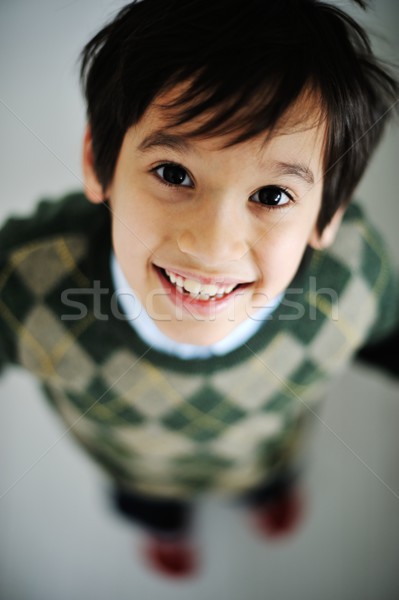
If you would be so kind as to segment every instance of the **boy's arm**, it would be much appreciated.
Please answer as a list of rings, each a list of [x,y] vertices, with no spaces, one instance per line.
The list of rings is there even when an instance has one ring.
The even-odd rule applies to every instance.
[[[360,260],[355,268],[355,272],[360,276],[372,293],[371,299],[375,309],[375,316],[370,329],[356,352],[354,358],[372,367],[376,367],[390,375],[399,378],[399,274],[395,265],[392,260],[392,255],[382,235],[369,220],[366,214],[359,204],[354,203],[349,206],[344,219],[349,225],[353,224],[353,231],[350,235],[356,236],[360,234],[359,253]]]
[[[30,214],[26,215],[9,217],[0,228],[0,370],[7,364],[19,364],[19,338],[24,335],[23,324],[27,314],[41,296],[40,286],[45,284],[49,276],[48,269],[57,267],[46,254],[30,262],[27,260],[37,246],[72,232],[77,234],[86,233],[94,222],[98,222],[99,213],[107,215],[109,214],[89,203],[80,191],[55,199],[47,199],[40,201]],[[28,280],[34,274],[35,286],[32,287]],[[26,264],[34,265],[26,268]],[[28,271],[31,267],[34,271]]]
[[[360,348],[356,354],[355,359],[367,364],[378,368],[390,375],[399,378],[399,280],[392,265],[386,255],[386,263],[381,265],[381,269],[388,269],[389,272],[388,283],[380,299],[379,306],[379,316],[365,345]]]
[[[399,277],[392,276],[380,307],[380,318],[373,330],[373,334],[369,340],[358,352],[355,358],[360,361],[372,366],[379,368],[388,374],[399,378]]]
[[[5,367],[12,364],[16,364],[16,351],[17,343],[16,338],[18,334],[18,322],[15,320],[14,309],[23,301],[19,290],[14,291],[13,265],[10,256],[14,246],[19,244],[19,235],[18,226],[20,222],[26,228],[26,222],[22,219],[10,217],[2,225],[0,231],[0,373],[2,373]]]
[[[0,248],[0,375],[6,366],[12,364],[16,363],[15,341],[12,331],[16,329],[11,327],[12,315],[8,307],[10,298],[9,299],[10,292],[9,288],[6,284],[8,268],[8,261],[4,249]],[[14,298],[15,302],[17,302],[19,298]],[[1,231],[0,233],[0,243],[1,241]]]
[[[5,347],[3,336],[2,332],[0,332],[0,375],[8,361],[6,348]]]
[[[1,280],[0,283],[0,375],[7,364],[15,363],[15,353],[14,349],[15,345],[10,334],[10,329],[7,325],[6,319],[7,317],[7,312],[6,305],[4,301],[4,288],[1,287]],[[0,279],[4,268],[4,263],[0,256]]]
[[[39,235],[43,235],[51,221],[50,217],[57,208],[57,204],[43,201],[35,208],[33,213],[26,216],[11,216],[1,225],[0,232],[0,373],[9,364],[18,364],[17,350],[18,342],[18,337],[21,333],[21,321],[18,317],[23,313],[23,308],[27,306],[29,295],[27,289],[22,285],[19,277],[15,275],[16,265],[14,252],[30,243]],[[49,235],[53,232],[49,228]]]
[[[390,334],[378,342],[367,345],[360,349],[360,350],[356,356],[356,359],[381,369],[391,375],[393,375],[399,378],[399,324]]]

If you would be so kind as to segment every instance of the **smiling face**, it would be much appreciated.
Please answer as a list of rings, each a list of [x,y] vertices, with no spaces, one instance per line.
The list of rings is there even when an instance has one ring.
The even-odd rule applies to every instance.
[[[316,223],[321,204],[324,127],[315,125],[317,113],[296,109],[288,114],[281,129],[268,139],[263,135],[226,148],[226,137],[199,139],[188,135],[193,128],[186,125],[171,128],[165,111],[154,103],[140,121],[126,132],[111,185],[106,191],[112,213],[112,232],[114,251],[126,278],[151,317],[162,332],[178,342],[207,345],[222,339],[241,323],[252,316],[287,287],[295,275],[307,245],[321,247],[338,225],[339,217],[319,237]],[[87,195],[92,202],[102,202],[104,195],[94,170],[90,131],[87,130],[84,146],[84,172]]]

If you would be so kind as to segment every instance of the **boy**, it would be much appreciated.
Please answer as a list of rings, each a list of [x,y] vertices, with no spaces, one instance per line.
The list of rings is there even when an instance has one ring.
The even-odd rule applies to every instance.
[[[77,438],[110,473],[118,487],[115,497],[120,508],[153,531],[149,547],[155,565],[171,573],[186,574],[194,568],[194,550],[188,538],[190,497],[209,490],[243,496],[251,503],[259,526],[274,531],[292,523],[298,509],[294,482],[299,441],[306,417],[331,377],[356,353],[397,373],[397,287],[381,243],[356,206],[345,211],[397,96],[397,86],[372,55],[362,31],[339,10],[314,2],[182,2],[146,0],[129,6],[85,47],[82,72],[89,112],[83,160],[87,202],[78,193],[57,204],[44,203],[30,220],[10,221],[3,229],[1,240],[1,339],[3,360],[23,365],[39,377],[48,395]]]

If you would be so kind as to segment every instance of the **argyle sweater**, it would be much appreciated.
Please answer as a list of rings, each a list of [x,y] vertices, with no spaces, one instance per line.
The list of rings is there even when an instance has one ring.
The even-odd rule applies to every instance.
[[[118,306],[109,267],[111,240],[110,214],[107,205],[91,205],[80,192],[56,201],[43,201],[29,218],[9,218],[0,233],[0,366],[14,363],[35,374],[52,405],[77,440],[122,488],[165,497],[188,497],[201,492],[241,492],[288,467],[297,457],[308,416],[313,413],[318,401],[325,395],[328,384],[361,348],[365,356],[398,327],[399,289],[380,237],[367,222],[360,209],[354,205],[347,212],[336,241],[328,251],[317,251],[303,264],[279,306],[247,343],[226,355],[205,359],[183,360],[155,351],[139,339]],[[398,371],[396,361],[391,370]]]

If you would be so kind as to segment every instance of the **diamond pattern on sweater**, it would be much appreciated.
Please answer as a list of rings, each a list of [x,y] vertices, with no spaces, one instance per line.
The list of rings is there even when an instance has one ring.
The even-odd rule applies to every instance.
[[[253,455],[260,440],[269,439],[281,433],[284,426],[284,420],[280,414],[270,412],[267,414],[255,414],[234,424],[222,434],[215,441],[211,442],[211,448],[219,454],[225,457],[240,461],[244,455],[246,457]]]
[[[62,280],[64,276],[73,272],[76,267],[76,263],[83,257],[87,249],[87,241],[82,235],[63,238],[59,237],[55,240],[51,238],[40,243],[32,244],[14,253],[12,257],[12,262],[15,266],[16,271],[20,276],[28,288],[38,297],[42,297],[48,293]],[[37,264],[47,265],[45,269],[36,269]]]
[[[245,413],[237,407],[215,389],[206,383],[200,390],[186,400],[179,409],[172,411],[165,416],[161,422],[169,429],[183,433],[190,439],[198,441],[203,441],[212,439],[216,437],[223,431],[237,421],[242,418]]]
[[[80,390],[89,384],[96,370],[96,365],[80,345],[76,344],[76,338],[64,328],[61,321],[57,318],[49,308],[39,304],[33,308],[25,320],[20,340],[20,359],[23,366],[44,379],[53,378],[63,380],[65,385],[71,389]],[[84,326],[83,320],[79,325]]]
[[[361,342],[361,338],[359,331],[367,330],[372,324],[377,308],[377,304],[376,297],[370,293],[369,285],[362,279],[358,278],[352,280],[340,297],[339,306],[345,320],[354,330],[349,341]]]
[[[356,225],[352,222],[348,223],[344,222],[340,227],[336,239],[336,243],[330,247],[329,252],[341,265],[343,264],[350,265],[351,270],[358,272],[361,267],[364,249],[364,241],[360,235],[350,235]]]
[[[104,363],[102,371],[104,379],[107,385],[129,400],[129,404],[139,411],[146,417],[160,417],[168,412],[172,408],[181,405],[184,396],[169,383],[169,379],[163,375],[161,371],[153,367],[145,358],[138,358],[130,352],[121,350],[113,353],[109,359]]]
[[[255,354],[253,361],[237,366],[230,370],[227,378],[225,372],[216,373],[212,380],[213,384],[219,393],[228,396],[230,401],[243,410],[253,410],[262,406],[265,400],[277,387],[281,387],[283,381],[288,377],[291,372],[297,368],[303,359],[303,347],[293,336],[282,332],[273,338],[266,350]]]
[[[118,437],[125,445],[133,450],[140,456],[161,460],[178,457],[195,451],[195,445],[187,437],[176,431],[170,431],[159,424],[152,423],[142,426],[132,427],[127,430],[120,429],[118,433]]]

